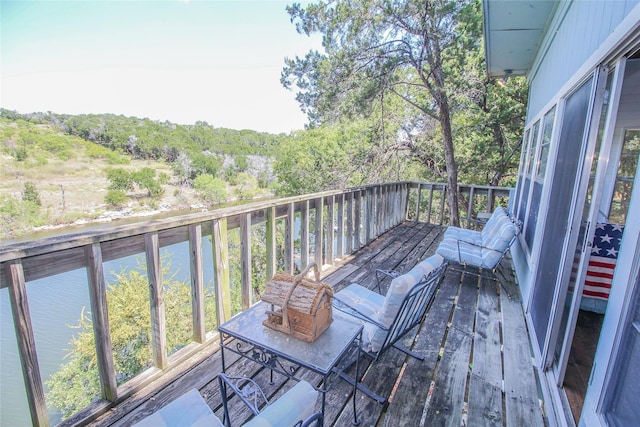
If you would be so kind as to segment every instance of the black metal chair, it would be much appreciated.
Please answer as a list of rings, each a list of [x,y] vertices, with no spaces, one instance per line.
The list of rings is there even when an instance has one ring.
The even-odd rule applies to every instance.
[[[322,414],[314,411],[318,391],[305,381],[300,381],[274,402],[270,403],[262,390],[254,380],[244,377],[231,377],[221,372],[218,377],[223,403],[224,415],[223,422],[226,427],[231,427],[228,405],[229,395],[227,394],[229,389],[253,412],[254,416],[251,420],[244,424],[243,427],[273,425],[299,427],[320,427],[323,423]]]
[[[444,275],[447,265],[439,255],[434,255],[420,263],[407,273],[398,276],[393,279],[385,297],[358,284],[352,284],[334,295],[334,308],[346,313],[358,320],[363,322],[364,327],[361,351],[375,362],[389,349],[393,347],[418,360],[424,360],[422,356],[403,346],[399,341],[411,330],[422,321],[431,304]],[[360,390],[381,403],[387,400],[359,384]],[[354,380],[343,375],[346,380],[350,382]]]

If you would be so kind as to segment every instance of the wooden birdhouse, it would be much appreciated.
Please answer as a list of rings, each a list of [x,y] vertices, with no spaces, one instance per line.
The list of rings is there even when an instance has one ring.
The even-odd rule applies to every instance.
[[[320,283],[319,278],[319,272],[316,264],[312,263],[297,276],[285,273],[278,273],[268,282],[261,300],[271,304],[271,309],[267,311],[267,319],[263,321],[264,325],[275,330],[288,334],[294,337],[307,342],[313,342],[328,328],[332,321],[332,306],[333,290],[328,284]],[[310,280],[305,277],[311,268],[314,268],[315,281]]]

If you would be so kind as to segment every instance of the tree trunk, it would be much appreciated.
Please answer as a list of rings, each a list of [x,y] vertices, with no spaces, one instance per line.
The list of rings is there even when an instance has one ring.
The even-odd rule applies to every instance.
[[[442,132],[447,176],[447,189],[450,218],[450,224],[456,226],[460,226],[460,221],[458,203],[458,173],[454,155],[454,149],[451,124],[450,119],[450,113],[447,96],[442,91],[438,99],[439,113],[439,120]]]

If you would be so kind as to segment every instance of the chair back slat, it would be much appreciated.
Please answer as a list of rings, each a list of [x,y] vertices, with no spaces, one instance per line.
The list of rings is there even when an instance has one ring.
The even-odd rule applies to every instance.
[[[447,264],[444,263],[435,269],[412,288],[410,292],[405,296],[393,322],[392,322],[388,333],[381,348],[378,352],[378,355],[383,354],[388,348],[392,346],[408,332],[421,322],[435,295],[435,292],[442,278]]]

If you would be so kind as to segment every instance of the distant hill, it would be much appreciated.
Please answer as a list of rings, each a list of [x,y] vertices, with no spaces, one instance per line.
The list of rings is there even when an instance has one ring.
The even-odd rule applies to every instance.
[[[89,221],[103,221],[164,211],[206,208],[205,204],[192,185],[197,175],[208,174],[230,183],[228,199],[270,195],[267,186],[273,179],[271,160],[285,135],[275,135],[247,130],[240,131],[216,128],[204,122],[186,125],[109,114],[95,115],[67,115],[52,113],[21,114],[0,108],[0,199],[1,239],[14,238],[44,227],[83,223]],[[164,176],[162,197],[151,197],[143,190],[136,188],[127,191],[127,200],[117,207],[104,202],[111,184],[107,178],[107,170],[117,169],[134,173],[145,168],[153,169],[157,177]],[[25,183],[33,184],[33,189],[25,190]]]

